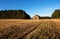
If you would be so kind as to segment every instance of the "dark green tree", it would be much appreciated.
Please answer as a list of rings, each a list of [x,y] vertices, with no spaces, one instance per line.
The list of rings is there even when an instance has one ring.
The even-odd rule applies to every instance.
[[[55,10],[53,14],[52,13],[52,18],[60,18],[60,9],[56,9],[58,10]]]
[[[21,10],[1,10],[0,13],[0,19],[30,19],[30,17],[25,11]]]

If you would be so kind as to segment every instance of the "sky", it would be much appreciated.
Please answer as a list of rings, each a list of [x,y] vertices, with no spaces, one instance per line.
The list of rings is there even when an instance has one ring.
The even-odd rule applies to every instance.
[[[11,9],[16,10],[20,9],[23,10],[32,17],[37,14],[37,15],[44,16],[51,16],[55,9],[60,9],[60,0],[0,0],[0,10],[13,10]]]

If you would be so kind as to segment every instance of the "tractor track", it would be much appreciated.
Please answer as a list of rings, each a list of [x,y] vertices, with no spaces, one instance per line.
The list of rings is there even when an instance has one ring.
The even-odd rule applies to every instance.
[[[55,22],[52,21],[49,21],[49,20],[48,21],[46,20],[46,21],[32,22],[32,23],[27,23],[27,24],[26,23],[23,23],[21,24],[19,23],[21,25],[12,25],[13,26],[7,27],[8,28],[0,29],[0,39],[39,39],[39,37],[41,37],[40,34],[45,34],[47,33],[50,32],[50,33],[54,33],[54,36],[56,34],[56,36],[55,37],[57,37],[58,33],[54,31],[56,31],[56,27],[55,26],[56,26]],[[45,35],[42,35],[42,37]],[[48,31],[49,29],[50,31]],[[43,31],[42,31],[43,30]],[[46,32],[45,32],[46,31]],[[54,32],[55,32],[55,33]],[[38,35],[37,35],[38,34]],[[49,34],[50,35],[50,34]]]

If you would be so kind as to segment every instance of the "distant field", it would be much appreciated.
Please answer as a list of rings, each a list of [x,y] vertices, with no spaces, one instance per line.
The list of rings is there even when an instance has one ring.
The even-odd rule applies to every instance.
[[[0,19],[0,39],[60,39],[60,19],[47,19],[33,20],[26,20],[22,19],[24,20],[20,19]]]

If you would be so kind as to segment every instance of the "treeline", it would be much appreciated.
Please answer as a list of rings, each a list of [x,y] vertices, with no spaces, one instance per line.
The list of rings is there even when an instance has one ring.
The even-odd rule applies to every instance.
[[[48,17],[41,17],[40,15],[40,19],[60,19],[60,9],[56,9],[52,14],[51,17],[46,16]]]
[[[25,11],[21,10],[1,10],[0,13],[0,19],[30,19],[30,17]]]
[[[40,17],[40,19],[50,19],[52,18],[47,16],[45,17]]]
[[[58,9],[54,11],[51,18],[53,18],[60,19],[60,9]]]
[[[30,19],[31,17],[23,10],[1,10],[0,13],[0,19]],[[60,9],[58,9],[54,11],[51,17],[40,17],[40,19],[60,19]]]

